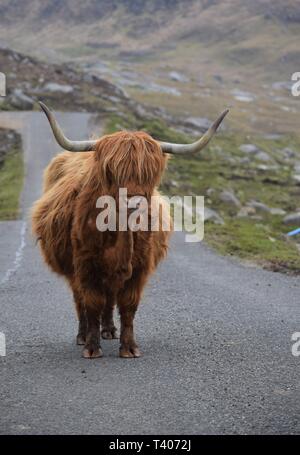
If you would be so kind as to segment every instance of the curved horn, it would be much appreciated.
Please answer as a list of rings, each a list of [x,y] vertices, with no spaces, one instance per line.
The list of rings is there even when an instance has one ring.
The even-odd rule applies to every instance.
[[[201,138],[197,141],[191,144],[178,144],[174,143],[160,142],[160,145],[163,152],[171,154],[192,154],[198,152],[206,146],[209,142],[217,130],[219,126],[229,111],[227,108],[217,119]]]
[[[95,140],[77,141],[72,141],[67,138],[62,131],[53,114],[45,104],[39,101],[40,106],[46,115],[49,122],[55,138],[59,145],[64,149],[70,151],[78,152],[87,151],[91,151],[95,150],[96,143],[99,141]]]

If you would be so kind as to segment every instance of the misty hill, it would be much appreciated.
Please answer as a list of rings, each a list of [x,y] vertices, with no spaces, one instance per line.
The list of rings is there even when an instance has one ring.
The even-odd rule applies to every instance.
[[[59,0],[25,0],[21,2],[12,0],[0,0],[0,39],[11,47],[33,53],[54,55],[53,50],[68,58],[97,55],[115,56],[121,58],[171,50],[184,45],[189,55],[189,46],[194,51],[205,52],[206,58],[222,60],[225,65],[241,66],[251,61],[253,69],[263,63],[267,72],[274,70],[284,71],[284,65],[299,62],[300,53],[298,49],[297,40],[299,36],[300,9],[298,0],[250,0],[123,0],[122,2],[114,0],[88,0],[84,2],[77,0],[67,0],[63,2]]]

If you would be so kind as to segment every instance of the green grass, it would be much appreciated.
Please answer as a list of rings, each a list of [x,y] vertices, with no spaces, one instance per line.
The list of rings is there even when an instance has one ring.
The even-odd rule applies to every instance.
[[[22,154],[19,148],[13,148],[7,155],[3,165],[0,169],[0,220],[10,220],[17,219],[19,215],[19,200],[23,182],[24,167]]]
[[[237,135],[220,135],[214,140],[212,145],[202,152],[200,156],[191,158],[175,157],[170,162],[162,187],[164,191],[173,194],[177,193],[205,195],[205,205],[217,210],[225,221],[225,225],[217,225],[209,222],[205,223],[205,241],[223,254],[234,255],[260,264],[267,268],[274,270],[300,272],[300,254],[296,245],[296,240],[287,239],[285,234],[294,227],[283,225],[283,216],[273,215],[263,212],[256,212],[259,219],[247,218],[236,218],[238,208],[223,203],[219,197],[220,191],[224,189],[233,190],[243,206],[252,199],[262,202],[270,207],[276,207],[284,209],[288,213],[298,210],[299,204],[300,189],[292,179],[292,165],[281,161],[277,150],[288,146],[299,150],[299,142],[297,138],[289,137],[282,138],[277,141],[268,141],[258,137],[250,140],[272,156],[279,167],[268,172],[258,171],[255,165],[255,158],[248,164],[229,164],[218,152],[218,146],[227,157],[237,157],[242,156],[238,148],[241,143],[250,142],[245,137]],[[177,181],[179,187],[168,188],[167,183],[172,179]],[[208,197],[207,193],[208,188],[213,188],[214,192]]]
[[[287,240],[278,230],[274,229],[268,224],[245,219],[237,219],[235,220],[227,220],[226,225],[213,225],[210,223],[205,224],[205,238],[207,242],[221,253],[227,255],[232,255],[258,263],[268,269],[275,271],[300,273],[300,255],[293,241]]]
[[[134,118],[134,117],[129,115],[124,118],[117,115],[112,115],[107,121],[105,129],[105,134],[109,134],[113,133],[122,129],[139,131],[144,131],[151,135],[154,138],[158,140],[165,141],[183,143],[189,142],[189,137],[181,133],[180,133],[173,129],[168,127],[164,122],[158,119],[149,119],[143,120]]]

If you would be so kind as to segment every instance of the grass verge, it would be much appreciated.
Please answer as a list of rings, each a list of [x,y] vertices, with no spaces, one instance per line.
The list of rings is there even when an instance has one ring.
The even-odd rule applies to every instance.
[[[20,194],[23,186],[24,166],[22,152],[20,146],[14,146],[7,154],[3,164],[0,169],[0,220],[13,220],[18,218],[20,214],[19,204]]]

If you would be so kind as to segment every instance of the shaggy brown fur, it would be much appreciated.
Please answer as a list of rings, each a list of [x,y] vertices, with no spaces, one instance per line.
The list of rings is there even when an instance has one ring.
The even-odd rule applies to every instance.
[[[77,344],[84,344],[83,356],[87,358],[100,357],[102,353],[100,345],[100,321],[102,338],[116,338],[116,329],[113,322],[113,306],[118,305],[121,320],[120,357],[139,357],[140,353],[134,338],[133,321],[145,283],[167,251],[167,245],[170,232],[163,231],[162,226],[158,232],[147,231],[101,232],[96,228],[96,218],[100,211],[96,206],[97,199],[103,195],[112,195],[117,201],[119,187],[127,188],[128,196],[141,195],[147,198],[150,207],[151,195],[159,195],[156,189],[165,168],[167,158],[162,152],[158,143],[144,132],[120,132],[100,138],[95,152],[65,152],[55,157],[46,169],[44,176],[44,194],[34,205],[32,215],[33,232],[40,241],[41,250],[46,262],[52,270],[66,278],[72,289],[79,321]],[[163,209],[160,217],[170,217],[166,206],[161,201]]]

